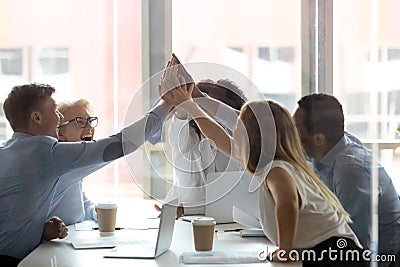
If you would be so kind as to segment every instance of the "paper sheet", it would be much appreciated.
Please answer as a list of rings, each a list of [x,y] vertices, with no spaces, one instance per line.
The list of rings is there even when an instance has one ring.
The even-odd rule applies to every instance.
[[[210,252],[186,252],[182,253],[181,261],[186,264],[215,264],[238,263],[258,263],[263,262],[258,258],[259,252],[255,251],[232,251],[228,252],[216,251],[212,251]]]
[[[77,223],[74,224],[76,232],[77,231],[90,231],[94,229],[92,228],[98,227],[98,225],[96,221],[90,220],[87,220]]]
[[[228,232],[218,231],[216,234],[217,239],[220,240],[241,240],[242,236],[241,238],[240,232]]]
[[[72,244],[75,249],[97,248],[110,248],[114,247],[118,245],[134,245],[148,243],[150,242],[155,243],[157,238],[158,230],[152,229],[147,230],[116,230],[113,235],[107,236],[101,236],[98,231],[85,231],[80,233],[78,237],[73,237],[67,236],[66,240],[72,243]]]

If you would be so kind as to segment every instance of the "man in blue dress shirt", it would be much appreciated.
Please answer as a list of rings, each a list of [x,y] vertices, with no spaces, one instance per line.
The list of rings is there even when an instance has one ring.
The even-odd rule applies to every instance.
[[[44,225],[48,214],[50,204],[58,181],[61,176],[75,171],[91,169],[96,170],[101,165],[134,151],[146,141],[154,143],[160,141],[162,125],[170,107],[164,103],[156,106],[141,118],[118,133],[108,137],[91,142],[58,142],[58,136],[59,127],[62,116],[58,111],[56,104],[52,97],[55,90],[52,86],[38,84],[29,84],[20,86],[15,86],[9,94],[3,105],[4,112],[14,132],[11,138],[0,145],[0,255],[10,256],[21,259],[31,252],[40,243]]]
[[[372,156],[371,151],[364,146],[356,137],[344,131],[344,117],[342,107],[338,100],[334,97],[326,94],[312,94],[303,97],[298,102],[299,106],[294,114],[294,118],[299,131],[304,150],[311,159],[314,169],[327,186],[335,193],[343,206],[350,214],[353,221],[350,225],[364,248],[370,248],[371,242],[371,202]],[[391,179],[383,167],[379,165],[379,241],[379,254],[395,254],[400,252],[400,200]],[[383,263],[379,266],[387,265],[390,263]]]

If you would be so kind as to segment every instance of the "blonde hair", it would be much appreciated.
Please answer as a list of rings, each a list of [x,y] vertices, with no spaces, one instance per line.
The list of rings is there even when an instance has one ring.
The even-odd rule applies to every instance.
[[[247,168],[249,172],[254,173],[267,165],[264,161],[260,163],[260,158],[263,153],[261,134],[262,127],[272,127],[272,125],[260,125],[256,117],[255,112],[263,110],[266,115],[268,110],[271,110],[276,132],[276,143],[275,152],[273,159],[282,160],[289,163],[300,173],[302,178],[316,188],[322,195],[339,213],[343,214],[347,222],[351,222],[350,216],[345,210],[335,195],[330,190],[320,179],[307,162],[302,147],[298,132],[292,117],[284,107],[272,101],[262,100],[257,100],[246,103],[241,110],[240,117],[247,132],[249,145]]]
[[[65,112],[67,110],[72,107],[77,106],[81,106],[88,110],[90,114],[93,114],[93,110],[92,106],[88,100],[84,99],[78,99],[80,100],[72,101],[65,101],[58,104],[57,107],[58,111],[61,113]]]

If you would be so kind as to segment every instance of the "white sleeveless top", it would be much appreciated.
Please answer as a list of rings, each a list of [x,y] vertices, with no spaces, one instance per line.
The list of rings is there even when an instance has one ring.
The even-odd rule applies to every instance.
[[[357,238],[346,221],[344,216],[334,210],[334,209],[316,188],[305,180],[301,176],[290,163],[281,160],[277,160],[272,163],[271,171],[274,168],[279,167],[289,173],[296,183],[297,189],[301,199],[301,206],[299,212],[297,230],[295,234],[293,248],[300,249],[310,248],[334,236],[343,237],[347,237],[355,241],[358,246],[362,247]],[[278,246],[278,235],[275,210],[275,203],[270,191],[267,187],[266,183],[261,183],[259,196],[260,216],[262,228],[267,237]],[[265,181],[266,174],[263,178]]]

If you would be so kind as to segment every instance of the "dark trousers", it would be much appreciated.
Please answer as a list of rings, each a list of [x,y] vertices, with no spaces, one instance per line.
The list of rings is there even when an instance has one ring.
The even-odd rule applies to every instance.
[[[21,260],[10,256],[2,255],[0,255],[0,266],[3,267],[16,267],[20,261]]]
[[[307,258],[303,256],[303,266],[308,267],[354,267],[368,267],[370,263],[363,259],[363,254],[364,250],[360,248],[356,245],[354,241],[348,238],[338,237],[332,237],[307,250],[310,251],[315,252],[316,258]],[[351,256],[358,254],[359,256],[358,261],[356,256]]]

